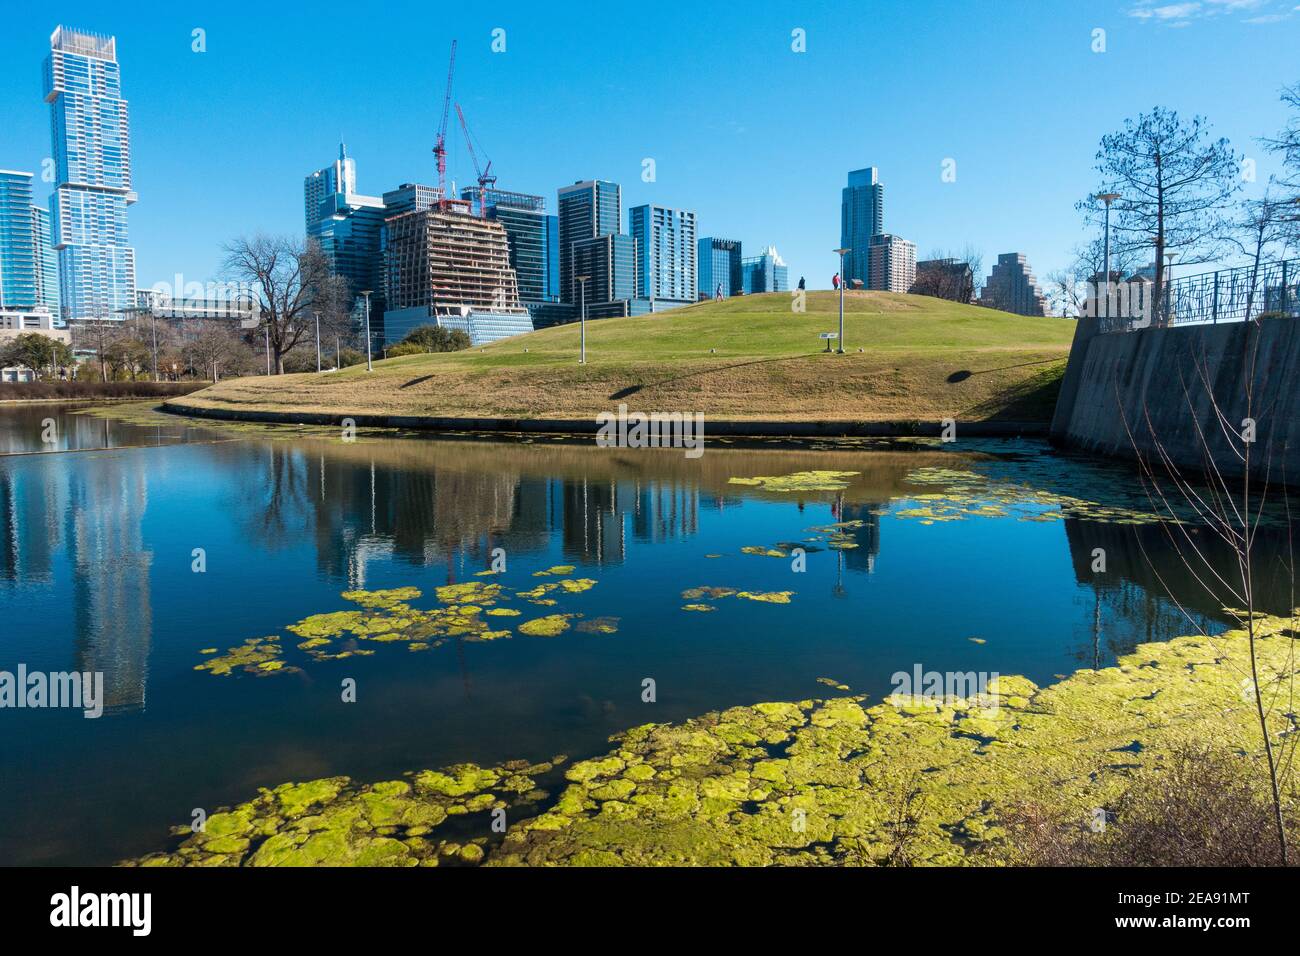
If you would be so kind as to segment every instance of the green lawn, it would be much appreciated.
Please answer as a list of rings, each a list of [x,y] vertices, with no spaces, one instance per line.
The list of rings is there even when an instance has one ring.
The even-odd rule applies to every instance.
[[[805,313],[794,313],[790,294],[756,295],[700,304],[654,316],[587,322],[588,365],[577,365],[579,330],[576,324],[543,330],[462,353],[407,356],[377,363],[372,374],[361,365],[338,373],[248,378],[225,382],[186,399],[196,405],[343,412],[482,416],[587,418],[622,401],[640,411],[701,411],[719,418],[803,420],[990,419],[1041,421],[1049,418],[1075,324],[1071,320],[1023,317],[921,296],[860,292],[845,295],[847,355],[826,354],[818,333],[837,330],[838,296],[831,292],[810,292]]]

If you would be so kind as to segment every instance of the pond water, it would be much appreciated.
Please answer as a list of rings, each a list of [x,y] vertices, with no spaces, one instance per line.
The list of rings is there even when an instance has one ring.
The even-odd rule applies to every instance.
[[[710,445],[699,460],[671,450],[621,450],[547,439],[514,442],[296,433],[208,426],[139,412],[104,418],[68,404],[0,407],[0,670],[103,672],[106,712],[97,720],[70,709],[0,709],[0,864],[104,864],[165,847],[169,828],[283,782],[343,773],[364,782],[451,763],[590,756],[608,749],[607,736],[640,723],[676,720],[736,704],[826,696],[826,677],[879,700],[899,670],[1019,673],[1043,684],[1079,668],[1105,666],[1138,643],[1195,631],[1165,590],[1169,586],[1199,627],[1222,629],[1225,617],[1182,567],[1129,469],[1062,457],[1037,442],[845,443],[806,449]],[[414,587],[413,608],[442,608],[436,589],[454,583],[502,587],[495,606],[523,613],[483,618],[499,636],[486,642],[473,628],[424,640],[376,641],[336,634],[323,655],[286,627],[318,614],[359,609],[342,592]],[[278,638],[275,669],[195,670],[251,639]],[[681,593],[701,586],[790,595],[788,603]],[[521,634],[520,623],[555,614],[576,614],[555,637]],[[815,472],[822,491],[732,480]],[[1279,581],[1264,603],[1283,611],[1291,597]],[[1264,531],[1264,549],[1283,547],[1285,528]],[[487,576],[495,549],[503,549],[506,571]],[[346,679],[355,680],[355,703],[342,700]],[[642,700],[645,679],[655,681],[655,701]],[[805,549],[806,570],[796,571],[795,546]],[[1093,572],[1098,547],[1105,551],[1105,572]],[[540,583],[587,583],[532,592]]]

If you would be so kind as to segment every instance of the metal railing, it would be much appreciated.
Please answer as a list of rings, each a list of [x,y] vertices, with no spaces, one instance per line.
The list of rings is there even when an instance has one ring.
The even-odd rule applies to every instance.
[[[1160,302],[1152,309],[1153,283],[1148,279],[1128,279],[1107,290],[1103,282],[1089,283],[1089,307],[1102,317],[1102,332],[1119,332],[1154,326],[1163,327],[1248,321],[1265,317],[1300,317],[1300,259],[1289,259],[1225,269],[1177,278],[1165,285]],[[1158,321],[1153,321],[1154,313],[1158,313]]]

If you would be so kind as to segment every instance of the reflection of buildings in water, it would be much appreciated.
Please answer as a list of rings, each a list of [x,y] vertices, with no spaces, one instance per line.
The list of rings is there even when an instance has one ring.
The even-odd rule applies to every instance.
[[[0,469],[0,584],[7,582],[26,585],[35,582],[49,582],[53,580],[55,554],[61,544],[62,532],[59,520],[67,508],[67,484],[56,480],[58,460],[33,458]]]
[[[1156,525],[1126,525],[1066,518],[1065,526],[1076,580],[1091,591],[1086,599],[1091,605],[1089,632],[1080,659],[1104,663],[1103,649],[1113,656],[1130,653],[1138,643],[1161,642],[1203,630],[1217,630],[1217,625],[1228,620],[1221,609],[1239,602],[1225,591],[1212,596],[1205,587],[1217,577],[1229,582],[1239,574],[1235,552],[1212,533],[1195,532],[1197,554],[1184,544],[1190,568],[1171,543],[1169,529]],[[1256,607],[1282,614],[1290,607],[1290,580],[1273,556],[1287,553],[1281,530],[1261,528],[1257,537],[1258,572],[1255,577]],[[1100,550],[1104,555],[1105,571],[1092,571]]]
[[[26,584],[57,580],[56,560],[61,547],[71,563],[70,581],[75,640],[75,669],[104,674],[105,709],[117,711],[141,709],[145,704],[152,629],[150,576],[153,555],[144,548],[142,524],[149,497],[144,457],[137,455],[104,455],[87,467],[60,455],[0,469],[0,583]]]
[[[832,505],[832,512],[837,522],[862,521],[861,527],[842,529],[843,533],[852,538],[858,547],[840,550],[845,567],[851,571],[872,573],[880,550],[880,517],[888,508],[888,503],[845,503],[840,497]]]
[[[150,575],[153,555],[144,548],[142,525],[148,502],[147,458],[140,454],[101,457],[89,468],[69,468],[70,481],[67,542],[74,567],[72,599],[77,638],[77,669],[104,674],[105,709],[134,710],[144,708],[152,630]]]
[[[599,563],[624,561],[629,539],[654,542],[696,534],[699,522],[699,490],[693,482],[667,480],[558,478],[524,476],[508,471],[465,471],[431,466],[426,469],[393,468],[283,449],[272,451],[282,459],[273,469],[270,496],[248,523],[264,537],[280,527],[293,506],[277,500],[281,493],[303,497],[315,535],[318,567],[331,577],[346,579],[351,587],[365,587],[371,562],[397,559],[420,567],[448,561],[449,579],[488,567],[493,549],[501,546],[509,556],[543,551],[557,533],[564,554]]]

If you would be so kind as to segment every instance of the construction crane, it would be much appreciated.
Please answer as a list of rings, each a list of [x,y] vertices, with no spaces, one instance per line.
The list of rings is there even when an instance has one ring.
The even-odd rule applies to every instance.
[[[445,201],[447,197],[445,187],[446,163],[446,135],[450,108],[457,41],[453,39],[451,46],[450,57],[445,95],[442,115],[435,146],[433,150],[437,163],[439,199]]]
[[[474,148],[473,139],[464,116],[461,106],[457,102],[456,111],[477,176],[479,199],[479,215],[485,217],[486,193],[488,188],[495,185],[497,177],[491,173],[492,161],[485,155],[487,166],[481,169],[477,153]]]

